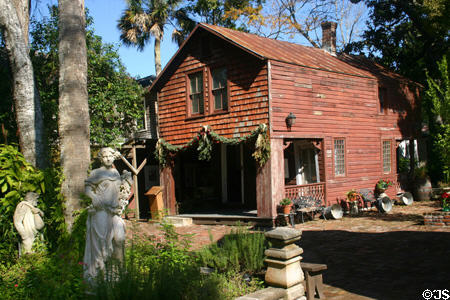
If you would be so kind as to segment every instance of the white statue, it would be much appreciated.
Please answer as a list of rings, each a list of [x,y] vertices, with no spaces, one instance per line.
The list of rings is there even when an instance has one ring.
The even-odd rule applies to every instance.
[[[124,254],[125,232],[125,224],[120,216],[121,208],[119,201],[119,196],[123,183],[118,171],[112,167],[114,161],[117,156],[117,152],[110,148],[102,148],[98,154],[102,167],[93,170],[88,178],[85,182],[85,193],[92,199],[92,203],[88,208],[88,213],[86,233],[86,244],[84,257],[85,269],[84,274],[85,278],[90,279],[95,278],[99,270],[104,269],[105,263],[109,258],[113,258],[123,261]]]
[[[125,212],[126,207],[129,203],[129,197],[132,193],[131,190],[133,182],[132,176],[131,172],[124,170],[121,176],[122,179],[122,183],[121,188],[119,194],[119,203],[121,208],[120,215],[121,215]]]
[[[13,218],[15,228],[16,228],[22,239],[22,241],[19,247],[19,255],[26,253],[31,253],[33,244],[39,230],[40,230],[44,227],[44,223],[42,218],[44,214],[37,206],[38,201],[37,200],[39,196],[37,193],[32,192],[28,192],[25,197],[24,201],[21,201],[16,207]]]

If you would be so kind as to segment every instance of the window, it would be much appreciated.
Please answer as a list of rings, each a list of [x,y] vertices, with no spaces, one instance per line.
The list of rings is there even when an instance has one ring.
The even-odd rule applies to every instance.
[[[382,149],[383,167],[383,172],[386,173],[390,173],[391,171],[391,141],[389,140],[384,140],[382,143]]]
[[[345,140],[342,138],[338,139],[334,139],[334,163],[335,175],[337,176],[341,176],[345,175]]]
[[[204,111],[203,87],[203,72],[198,72],[189,75],[189,83],[190,81],[189,88],[189,95],[191,114],[202,114]]]
[[[379,104],[379,111],[380,113],[384,113],[385,112],[386,96],[387,92],[386,88],[379,88],[378,92]]]
[[[227,80],[227,72],[226,68],[218,68],[211,71],[212,83],[211,92],[212,90],[212,98],[214,102],[214,110],[226,110],[228,105]]]

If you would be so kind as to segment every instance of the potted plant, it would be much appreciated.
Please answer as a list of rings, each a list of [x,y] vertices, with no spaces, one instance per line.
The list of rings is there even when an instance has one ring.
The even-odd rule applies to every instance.
[[[376,193],[379,195],[385,192],[389,187],[393,185],[393,182],[389,180],[380,179],[377,183],[376,186]]]
[[[449,200],[450,194],[446,192],[443,192],[440,197],[442,202],[442,210],[446,212],[450,211],[450,198]]]
[[[358,212],[358,203],[359,193],[357,193],[355,189],[349,190],[346,194],[348,204],[350,213],[353,214],[357,214]]]
[[[423,201],[430,200],[431,196],[432,186],[429,178],[427,174],[427,170],[425,166],[417,167],[414,171],[414,190],[413,188],[414,196],[415,200]]]
[[[291,199],[287,198],[283,198],[280,202],[280,204],[279,204],[282,209],[283,214],[289,214],[291,210],[293,204]]]

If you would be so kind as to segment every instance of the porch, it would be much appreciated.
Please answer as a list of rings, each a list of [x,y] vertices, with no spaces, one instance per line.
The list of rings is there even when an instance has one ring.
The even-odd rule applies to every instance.
[[[325,178],[323,148],[323,139],[284,139],[284,183],[284,197],[296,202],[304,203],[307,206],[311,206],[313,202],[315,206],[327,206],[326,199],[326,183],[320,180]]]

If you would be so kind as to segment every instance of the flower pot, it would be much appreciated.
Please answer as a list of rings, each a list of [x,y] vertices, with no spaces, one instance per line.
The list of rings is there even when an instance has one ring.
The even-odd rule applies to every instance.
[[[288,205],[282,205],[281,207],[283,215],[284,214],[290,214],[292,206],[292,204]]]
[[[430,200],[432,191],[432,187],[429,178],[417,178],[414,182],[414,199],[418,201],[425,201]]]

